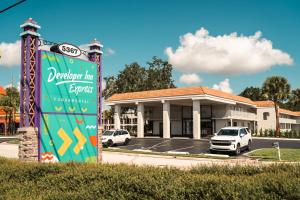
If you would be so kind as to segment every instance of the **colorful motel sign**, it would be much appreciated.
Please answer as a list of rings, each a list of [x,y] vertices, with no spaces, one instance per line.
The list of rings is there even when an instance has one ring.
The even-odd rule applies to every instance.
[[[40,61],[40,106],[40,123],[39,127],[40,133],[40,160],[43,162],[66,162],[70,161],[89,162],[97,162],[97,72],[97,64],[95,63],[68,56],[47,51],[39,51]]]

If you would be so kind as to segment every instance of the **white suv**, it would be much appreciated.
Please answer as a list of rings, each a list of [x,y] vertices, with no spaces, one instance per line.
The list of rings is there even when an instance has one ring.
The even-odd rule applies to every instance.
[[[221,129],[220,130],[220,131],[213,136],[210,141],[210,152],[212,153],[216,151],[230,151],[235,152],[236,155],[240,155],[241,149],[245,148],[250,151],[251,147],[252,139],[251,134],[248,129],[247,127],[226,127]]]
[[[108,130],[104,131],[102,138],[102,144],[107,147],[113,146],[115,144],[123,144],[127,145],[131,138],[130,135],[127,130],[117,129],[119,130]]]

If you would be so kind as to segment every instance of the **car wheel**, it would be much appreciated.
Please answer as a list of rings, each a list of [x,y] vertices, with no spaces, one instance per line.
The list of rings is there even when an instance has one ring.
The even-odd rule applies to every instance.
[[[127,138],[126,137],[124,144],[125,145],[127,145],[128,144],[130,140]]]
[[[238,143],[235,151],[235,155],[239,155],[241,151],[240,147],[240,143],[239,145]]]
[[[109,147],[113,146],[113,141],[112,140],[108,140],[106,146]]]
[[[247,150],[250,151],[251,151],[251,140],[248,141]]]

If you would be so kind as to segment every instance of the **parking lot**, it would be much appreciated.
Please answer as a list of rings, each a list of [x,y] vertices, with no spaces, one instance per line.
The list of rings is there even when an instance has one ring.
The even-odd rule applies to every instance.
[[[118,146],[118,148],[130,150],[138,149],[151,150],[157,152],[165,152],[170,151],[183,152],[187,152],[191,154],[209,153],[209,140],[207,139],[200,140],[186,139],[174,139],[152,138],[132,138],[128,145],[124,146],[122,145]],[[281,148],[293,148],[291,149],[300,148],[300,140],[293,140],[275,139],[277,140],[271,139],[262,139],[254,138],[252,145],[252,150],[256,149],[265,148],[272,148],[272,144],[277,141],[279,142]]]

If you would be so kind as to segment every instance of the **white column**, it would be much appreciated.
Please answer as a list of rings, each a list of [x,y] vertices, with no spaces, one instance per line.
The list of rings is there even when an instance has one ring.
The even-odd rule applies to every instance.
[[[231,117],[230,121],[231,123],[231,127],[233,127],[233,119]]]
[[[201,126],[200,105],[200,100],[193,100],[193,138],[196,139],[200,139],[201,137]]]
[[[164,101],[163,104],[163,138],[170,138],[170,102],[166,101]]]
[[[137,108],[137,137],[139,138],[143,138],[144,136],[144,104],[142,103],[138,103]]]
[[[120,123],[121,110],[121,106],[119,105],[115,105],[114,108],[114,129],[120,129],[121,121]]]

